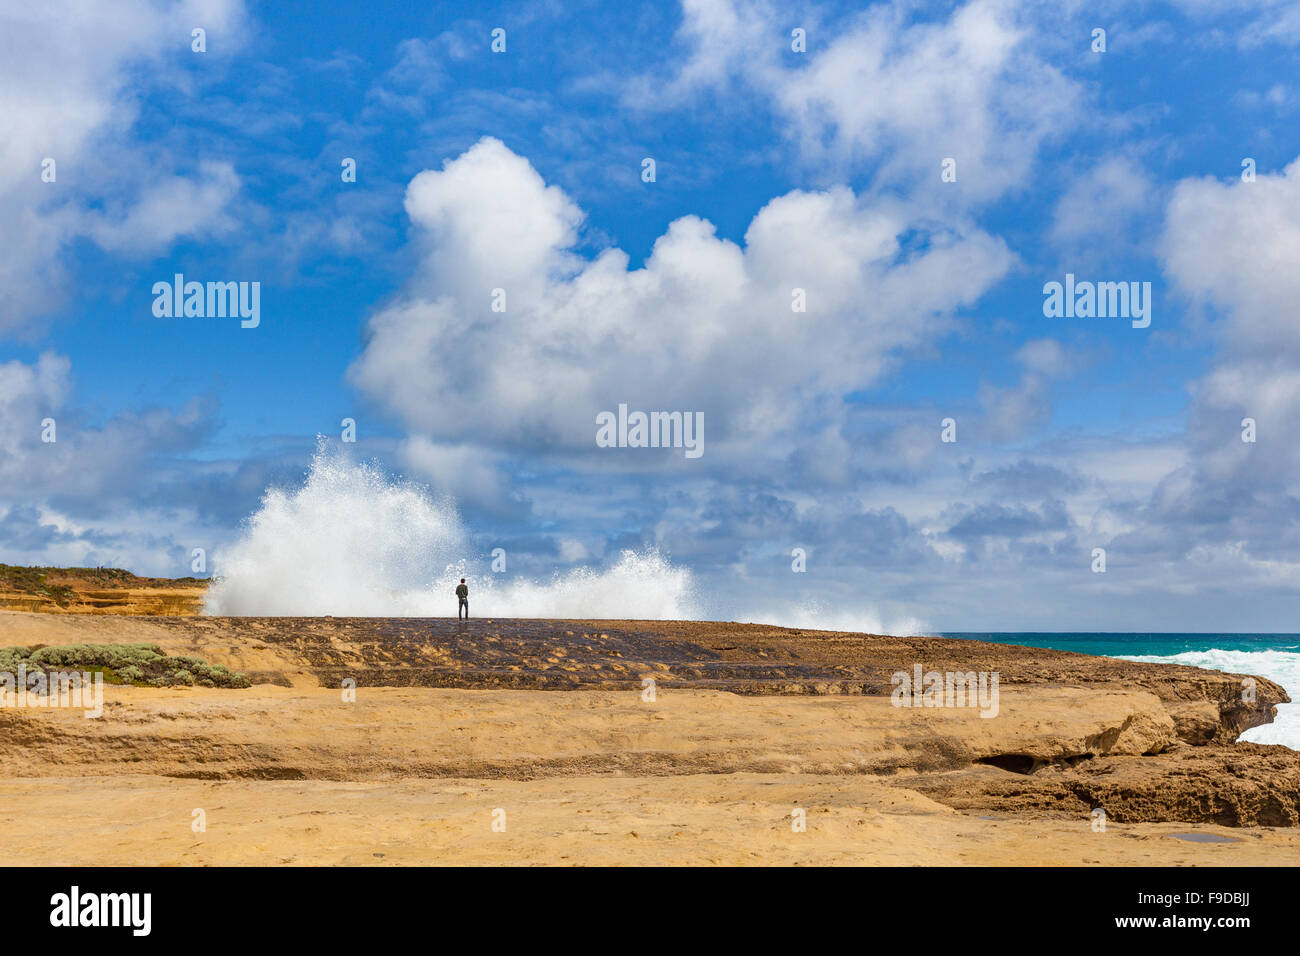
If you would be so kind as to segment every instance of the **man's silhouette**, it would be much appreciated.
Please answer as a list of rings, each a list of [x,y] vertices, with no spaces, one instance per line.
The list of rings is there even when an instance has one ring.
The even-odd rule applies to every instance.
[[[458,611],[458,620],[461,619],[461,611],[463,611],[465,620],[469,618],[468,597],[469,591],[464,579],[461,579],[460,583],[456,589],[455,593],[459,600]]]

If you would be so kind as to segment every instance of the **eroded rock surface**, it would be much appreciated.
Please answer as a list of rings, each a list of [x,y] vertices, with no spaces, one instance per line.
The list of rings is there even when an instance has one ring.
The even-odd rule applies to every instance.
[[[1271,681],[1254,678],[1253,697],[1241,693],[1246,676],[961,640],[852,635],[750,625],[679,622],[481,621],[297,618],[125,618],[0,614],[0,644],[150,642],[246,673],[260,685],[239,691],[110,688],[103,719],[89,721],[69,711],[0,710],[0,758],[9,778],[138,774],[202,780],[308,780],[479,779],[536,781],[555,777],[810,774],[900,788],[968,814],[1085,821],[1096,807],[1117,823],[1185,822],[1237,827],[1295,827],[1300,821],[1300,754],[1283,747],[1231,743],[1242,730],[1268,721],[1287,694]],[[925,671],[998,672],[1000,690],[996,717],[983,717],[977,708],[900,708],[891,702],[892,675],[919,665]],[[349,677],[357,686],[356,703],[344,702],[340,688]],[[654,678],[656,700],[643,699],[643,679]]]

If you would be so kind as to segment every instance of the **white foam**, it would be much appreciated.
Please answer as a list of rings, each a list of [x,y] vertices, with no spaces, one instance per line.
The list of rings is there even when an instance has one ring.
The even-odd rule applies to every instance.
[[[912,636],[924,633],[923,622],[911,617],[885,619],[873,609],[843,610],[829,609],[815,600],[778,611],[767,610],[752,612],[737,619],[748,622],[811,630],[820,630],[901,636]]]
[[[1252,728],[1238,738],[1243,741],[1266,744],[1281,744],[1294,749],[1300,749],[1300,654],[1286,650],[1244,651],[1209,649],[1202,651],[1189,651],[1171,655],[1124,656],[1129,660],[1144,662],[1171,663],[1205,668],[1219,671],[1265,677],[1281,685],[1294,703],[1278,705],[1276,717],[1272,723]]]
[[[546,581],[504,580],[491,573],[488,558],[480,562],[470,557],[469,537],[451,499],[432,495],[424,486],[387,477],[377,466],[354,462],[322,444],[314,455],[305,485],[295,490],[269,489],[234,545],[213,556],[216,580],[204,601],[205,614],[248,616],[450,616],[455,610],[454,588],[461,577],[469,579],[472,611],[481,616],[555,618],[700,619],[690,571],[673,565],[657,551],[624,551],[608,569],[575,568]]]
[[[471,612],[480,617],[582,618],[669,620],[709,620],[711,616],[698,600],[692,573],[656,550],[624,551],[607,568],[577,567],[540,581],[493,574],[488,556],[474,557],[469,535],[450,496],[435,496],[423,485],[392,478],[376,465],[352,461],[338,448],[321,441],[301,488],[267,490],[257,511],[244,524],[235,543],[212,556],[216,579],[203,603],[205,614],[245,616],[450,616],[455,613],[454,589],[461,577],[469,579]],[[737,620],[813,629],[900,634],[920,633],[920,623],[912,619],[885,620],[869,609],[845,612],[810,603],[733,616]]]

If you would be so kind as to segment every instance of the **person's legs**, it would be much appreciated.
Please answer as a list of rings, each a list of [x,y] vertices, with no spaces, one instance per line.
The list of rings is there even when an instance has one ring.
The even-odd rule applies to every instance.
[[[468,619],[469,614],[468,609],[468,603],[467,599],[462,598],[459,600],[458,611],[458,620],[461,619],[461,612],[464,611],[464,618]]]

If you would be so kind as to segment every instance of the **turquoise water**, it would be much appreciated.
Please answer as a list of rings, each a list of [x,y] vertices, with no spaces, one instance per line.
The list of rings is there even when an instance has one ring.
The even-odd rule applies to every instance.
[[[1071,651],[1101,656],[1157,655],[1164,656],[1214,649],[1242,652],[1285,651],[1300,652],[1300,634],[1265,634],[1165,633],[1104,633],[1038,632],[1015,632],[999,633],[953,632],[941,636]]]
[[[1038,647],[1148,662],[1173,663],[1227,672],[1265,677],[1281,685],[1294,701],[1300,701],[1300,634],[1140,633],[1121,633],[1029,632],[997,633],[945,632],[944,637]],[[1300,750],[1300,703],[1279,705],[1274,723],[1248,730],[1239,739],[1259,743],[1281,744]]]

